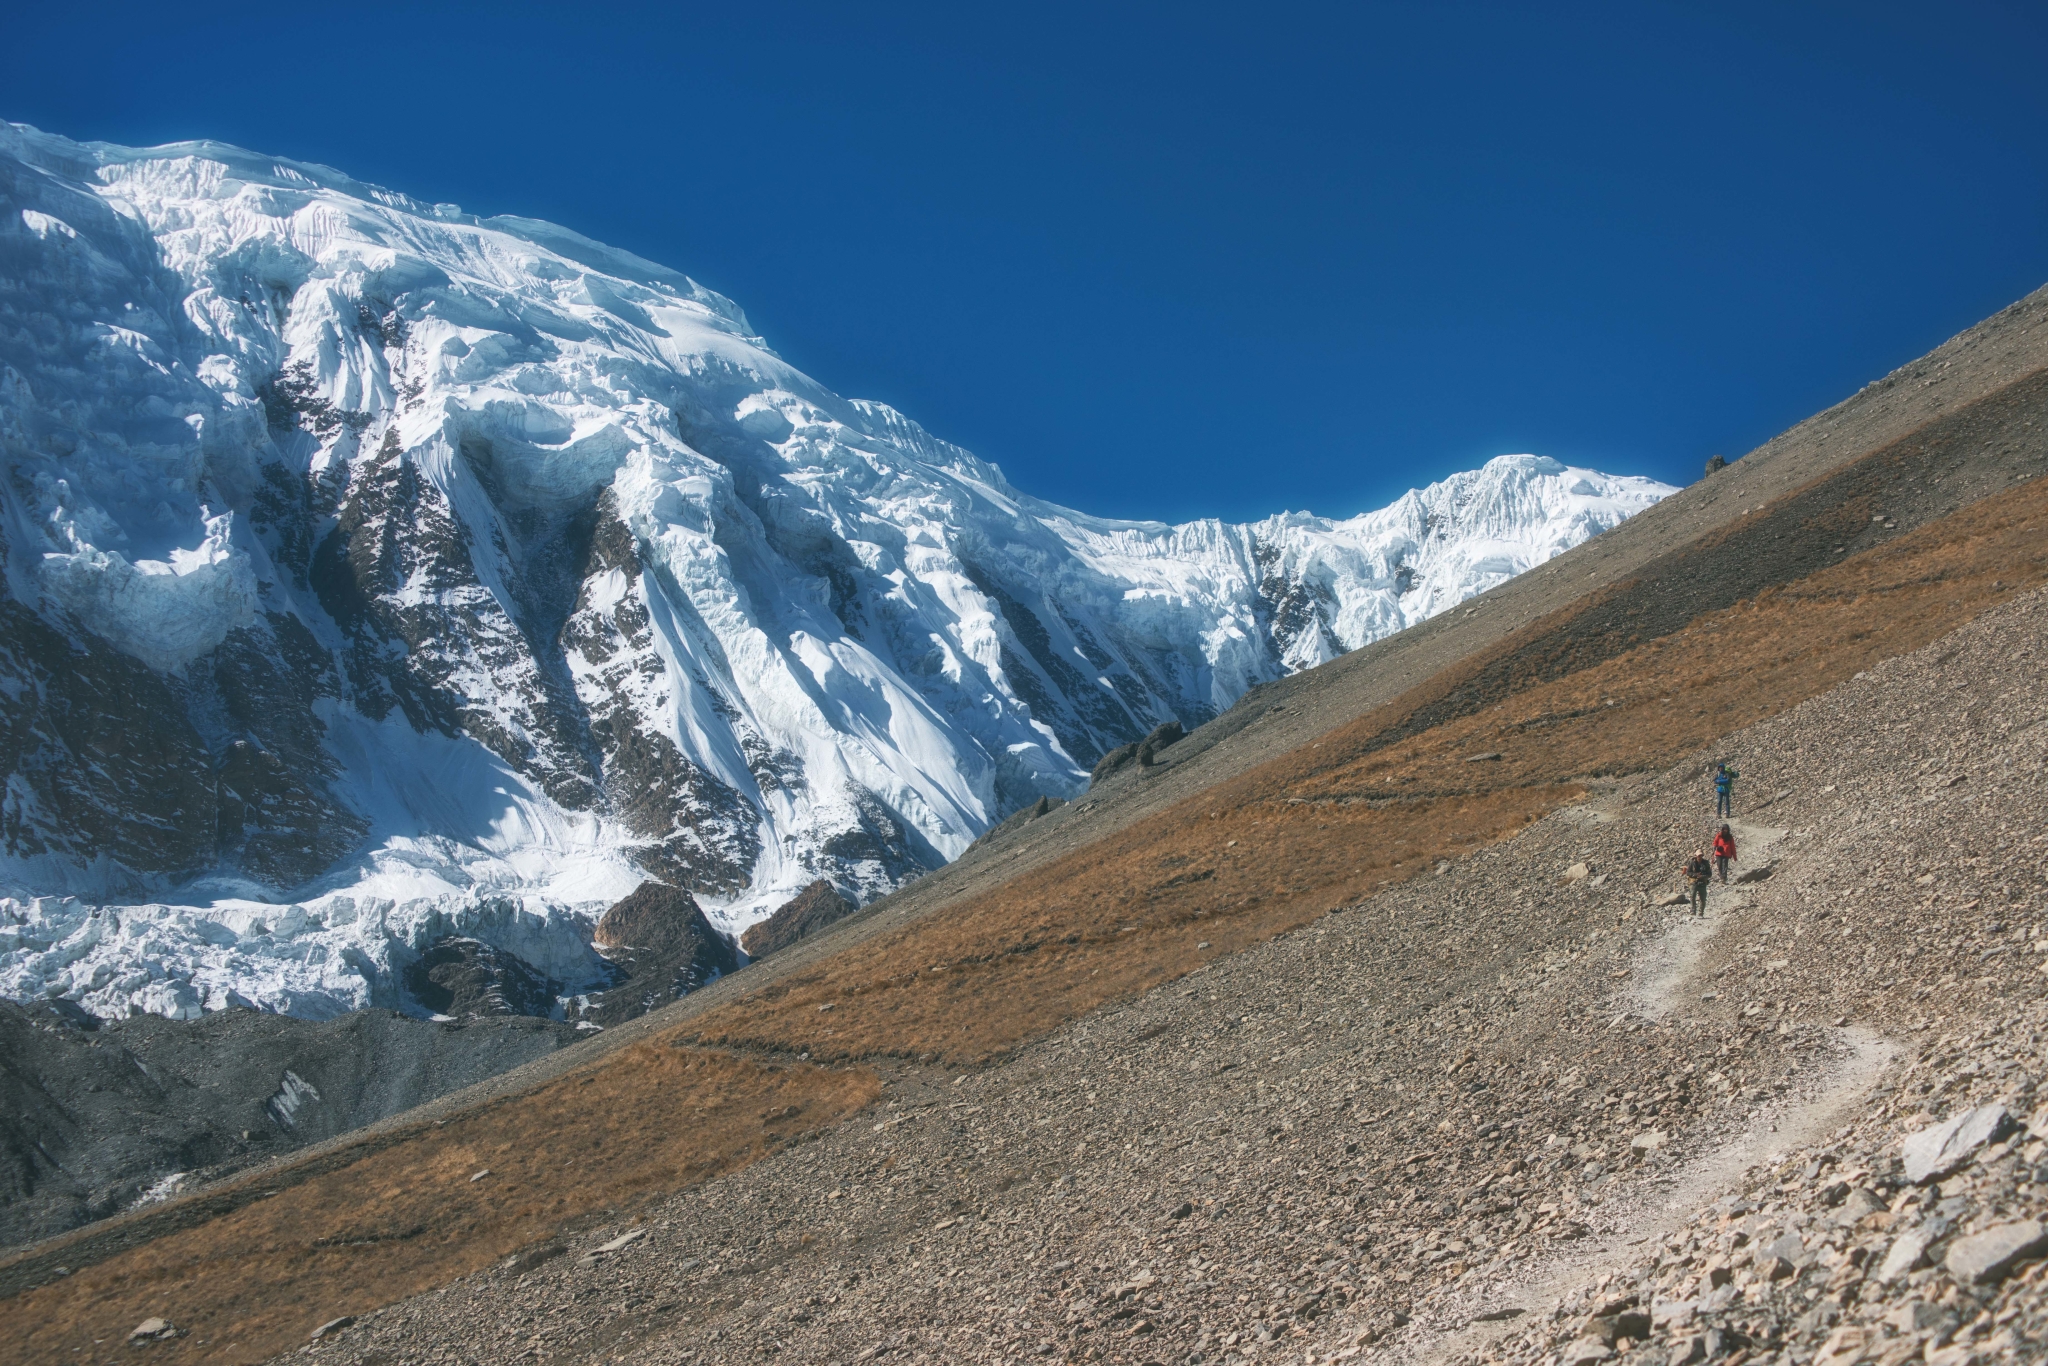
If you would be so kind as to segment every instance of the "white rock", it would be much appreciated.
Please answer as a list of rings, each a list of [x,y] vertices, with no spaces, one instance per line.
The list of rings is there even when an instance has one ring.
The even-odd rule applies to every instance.
[[[1907,1179],[1917,1184],[1940,1179],[1962,1166],[1976,1150],[2000,1137],[2012,1125],[2007,1110],[2002,1104],[1993,1103],[1970,1110],[1943,1123],[1920,1131],[1903,1141],[1901,1153]]]
[[[1908,1231],[1895,1239],[1874,1275],[1878,1283],[1889,1284],[1898,1281],[1922,1264],[1929,1240],[1919,1231]]]

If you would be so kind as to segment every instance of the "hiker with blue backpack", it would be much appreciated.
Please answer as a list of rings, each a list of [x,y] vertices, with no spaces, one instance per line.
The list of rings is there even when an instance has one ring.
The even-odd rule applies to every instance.
[[[1738,771],[1724,760],[1715,765],[1714,784],[1717,802],[1716,817],[1732,816],[1732,787],[1735,780],[1739,775]]]

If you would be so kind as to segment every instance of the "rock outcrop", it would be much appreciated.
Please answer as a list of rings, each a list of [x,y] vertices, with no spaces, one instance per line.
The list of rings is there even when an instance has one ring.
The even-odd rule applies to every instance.
[[[757,959],[824,929],[851,913],[855,908],[828,882],[821,879],[813,883],[795,898],[781,907],[766,920],[751,927],[741,937],[740,946],[750,958]]]
[[[455,1019],[510,1015],[549,1017],[561,987],[516,956],[474,938],[450,936],[433,943],[404,973],[408,992],[421,1007],[434,1014]]]
[[[373,1009],[322,1023],[244,1009],[225,1010],[188,1022],[147,1015],[105,1025],[66,1001],[25,1005],[0,1000],[0,1246],[39,1239],[200,1185],[246,1166],[371,1123],[555,1051],[578,1038],[572,1027],[534,1018],[492,1018],[443,1025]]]
[[[618,975],[616,982],[577,1014],[577,1019],[606,1027],[629,1020],[738,969],[733,943],[712,926],[689,891],[650,880],[608,909],[597,925],[593,942]]]

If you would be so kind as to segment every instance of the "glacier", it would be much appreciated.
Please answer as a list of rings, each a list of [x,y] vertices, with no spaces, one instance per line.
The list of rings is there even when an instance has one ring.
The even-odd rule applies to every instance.
[[[603,981],[589,929],[604,908],[650,877],[690,890],[718,927],[735,935],[820,877],[862,903],[956,856],[993,823],[1042,796],[1074,796],[1099,756],[1169,720],[1198,726],[1254,687],[1408,627],[1598,534],[1672,491],[1660,483],[1508,454],[1348,520],[1287,512],[1252,523],[1111,521],[1029,497],[994,466],[884,405],[838,396],[779,357],[735,304],[680,273],[535,219],[473,216],[304,163],[204,141],[136,150],[0,123],[0,515],[8,590],[0,607],[0,993],[74,1000],[92,1012],[190,1015],[236,1003],[316,1017],[373,1004],[409,1008],[399,974],[436,937],[467,935],[517,954],[569,994]]]

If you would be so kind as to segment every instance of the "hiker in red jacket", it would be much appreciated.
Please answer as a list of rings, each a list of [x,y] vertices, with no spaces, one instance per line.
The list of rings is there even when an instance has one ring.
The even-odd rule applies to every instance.
[[[1720,880],[1724,885],[1728,882],[1728,864],[1737,859],[1736,843],[1729,824],[1722,824],[1715,836],[1712,845],[1712,851],[1718,869]]]

